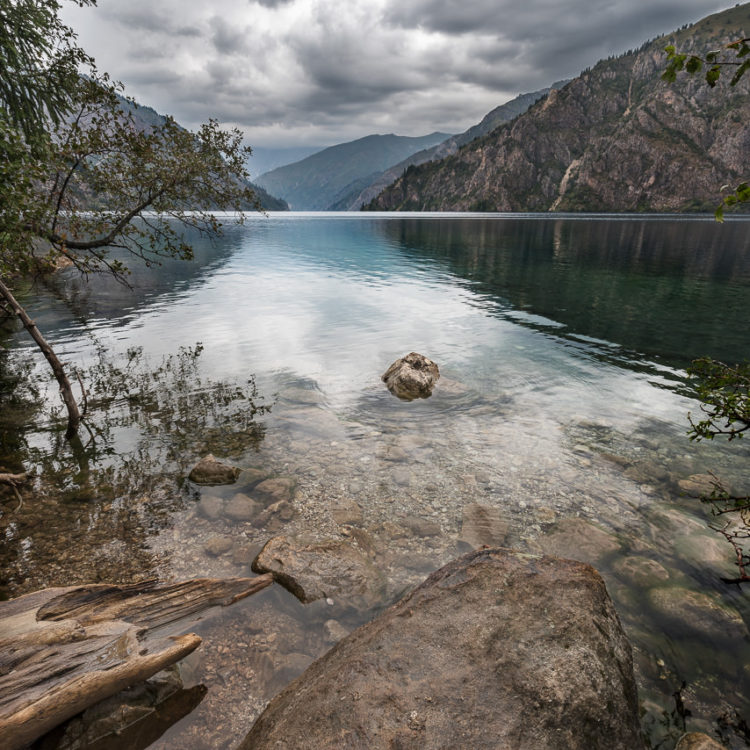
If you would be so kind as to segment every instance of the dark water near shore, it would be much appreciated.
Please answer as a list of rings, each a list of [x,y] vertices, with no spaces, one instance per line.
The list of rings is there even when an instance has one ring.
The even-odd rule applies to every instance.
[[[189,405],[177,415],[156,407],[133,415],[133,395],[99,410],[97,435],[75,456],[56,436],[48,407],[57,401],[50,388],[23,402],[11,397],[10,383],[24,361],[41,373],[41,365],[20,332],[7,335],[12,356],[1,359],[0,466],[36,468],[50,479],[36,504],[26,501],[17,513],[12,497],[2,504],[3,589],[12,595],[44,586],[91,580],[248,574],[247,554],[274,534],[356,539],[388,579],[384,606],[459,552],[465,507],[476,502],[493,507],[508,526],[502,543],[527,550],[583,557],[601,570],[634,648],[645,727],[653,747],[671,748],[681,729],[719,732],[729,747],[745,747],[740,721],[750,721],[750,610],[746,590],[719,582],[733,572],[731,549],[709,526],[710,510],[680,491],[678,481],[711,470],[746,493],[750,477],[746,446],[689,443],[686,413],[697,410],[683,370],[697,356],[742,361],[750,350],[747,304],[750,287],[750,222],[679,217],[280,215],[251,218],[215,245],[197,241],[195,263],[166,262],[158,271],[133,266],[133,291],[102,278],[83,283],[67,272],[50,288],[30,289],[25,304],[65,360],[83,370],[102,357],[121,364],[130,347],[143,347],[131,371],[201,342],[203,350],[186,365],[140,383],[155,404],[169,392]],[[165,734],[158,747],[230,747],[238,742],[269,698],[331,644],[328,611],[303,606],[275,587],[206,622],[204,655],[191,674],[209,690],[199,707]],[[181,481],[190,465],[207,450],[295,481],[294,519],[264,529],[222,517],[210,521],[196,511],[200,492]],[[412,350],[438,361],[442,378],[433,398],[408,404],[394,399],[378,379],[389,363]],[[244,384],[253,377],[253,404],[270,407],[250,417],[218,385]],[[215,535],[232,541],[230,552],[212,557],[204,548]],[[345,629],[367,620],[376,609],[336,616]],[[413,518],[428,520],[440,533],[415,532]],[[349,508],[351,523],[337,523],[333,508]],[[680,715],[673,696],[678,690],[691,715]],[[231,488],[201,493],[231,498]]]

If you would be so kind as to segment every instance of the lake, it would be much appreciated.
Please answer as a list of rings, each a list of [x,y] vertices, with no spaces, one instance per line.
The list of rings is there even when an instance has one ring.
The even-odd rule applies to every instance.
[[[36,503],[3,505],[3,589],[7,595],[80,581],[243,575],[263,542],[275,534],[350,541],[378,566],[386,583],[382,600],[368,609],[300,603],[277,585],[199,625],[205,644],[182,668],[183,681],[209,688],[201,703],[153,745],[162,748],[231,747],[243,737],[269,698],[335,642],[336,634],[356,627],[465,549],[467,508],[478,503],[493,510],[498,541],[515,548],[581,558],[600,569],[633,647],[645,730],[652,746],[669,750],[683,729],[720,733],[729,748],[747,747],[743,721],[750,721],[750,612],[747,590],[719,580],[736,574],[731,546],[707,525],[715,521],[708,507],[686,494],[679,481],[711,471],[745,494],[750,483],[748,451],[743,442],[690,443],[687,414],[699,411],[684,369],[699,356],[742,362],[749,352],[750,221],[681,216],[322,214],[253,215],[214,244],[196,237],[194,262],[167,261],[157,270],[133,265],[132,290],[98,277],[85,283],[66,270],[51,284],[27,290],[26,307],[65,361],[79,369],[90,393],[91,429],[73,449],[60,439],[55,390],[38,378],[33,391],[12,387],[46,372],[22,333],[5,332],[9,355],[0,361],[2,411],[0,465],[44,471]],[[210,450],[239,464],[291,479],[294,516],[257,526],[203,511],[216,496],[225,507],[237,488],[197,488],[183,480],[195,460]],[[442,378],[431,398],[406,403],[391,396],[379,378],[391,362],[414,350],[438,362]],[[105,386],[118,385],[117,398],[107,398]]]

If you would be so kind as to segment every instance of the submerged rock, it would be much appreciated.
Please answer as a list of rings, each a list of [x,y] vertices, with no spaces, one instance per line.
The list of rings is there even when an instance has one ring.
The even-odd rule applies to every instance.
[[[199,502],[198,506],[198,510],[201,515],[209,520],[217,520],[222,514],[224,507],[224,501],[222,498],[215,496],[203,496]]]
[[[241,486],[239,487],[240,491],[247,492],[251,491],[257,484],[268,478],[268,472],[255,468],[246,468],[241,470],[237,480]]]
[[[200,460],[193,468],[190,473],[188,478],[195,483],[201,485],[213,485],[232,484],[236,481],[240,471],[239,469],[216,459],[213,455],[209,454]]]
[[[324,622],[324,632],[326,640],[330,643],[334,643],[344,638],[349,634],[349,630],[344,627],[337,620],[331,619]]]
[[[283,501],[290,501],[293,497],[293,492],[296,482],[292,479],[288,477],[276,477],[278,478],[267,479],[256,485],[252,494],[257,498],[266,506]]]
[[[693,497],[710,496],[716,488],[717,479],[713,476],[709,474],[693,474],[686,478],[679,480],[677,484],[681,493]]]
[[[562,557],[574,559],[593,564],[619,550],[621,546],[617,538],[597,525],[580,518],[568,518],[559,522],[546,534],[529,543],[529,547],[534,552],[542,554],[551,554]]]
[[[381,602],[385,594],[385,578],[380,570],[357,550],[345,542],[336,540],[305,544],[284,536],[277,536],[268,541],[252,564],[252,571],[272,573],[275,580],[304,603],[309,603],[320,599],[331,598],[356,609],[366,609]]]
[[[262,548],[262,544],[252,543],[247,543],[245,544],[240,544],[233,549],[232,558],[232,562],[237,565],[245,565],[250,566],[252,562],[258,554]]]
[[[282,500],[270,505],[261,512],[258,515],[253,521],[253,525],[258,528],[262,528],[269,525],[272,520],[279,520],[284,522],[288,522],[292,520],[294,516],[294,508],[287,500]]]
[[[497,508],[476,503],[471,503],[463,508],[461,533],[458,541],[460,545],[466,545],[473,549],[484,545],[493,546],[502,546],[508,533],[509,527],[508,521],[504,519]]]
[[[613,567],[616,573],[640,587],[654,587],[668,580],[670,575],[666,568],[658,562],[648,558],[637,556],[629,556],[616,561]]]
[[[411,531],[415,536],[424,537],[437,536],[441,534],[441,529],[438,523],[419,516],[407,516],[400,520],[400,524]]]
[[[363,521],[363,512],[360,506],[354,500],[348,499],[344,499],[339,501],[331,507],[331,515],[334,521],[340,525],[361,525]]]
[[[405,400],[412,400],[418,398],[426,398],[430,396],[435,384],[440,376],[438,367],[436,363],[420,354],[413,352],[393,362],[381,378],[391,392],[398,397]]]
[[[225,536],[218,535],[210,537],[204,547],[204,551],[211,556],[217,557],[226,553],[232,549],[233,541],[231,537]]]
[[[508,750],[637,750],[643,747],[630,648],[601,578],[591,566],[574,561],[527,555],[508,550],[491,549],[474,552],[438,570],[410,594],[373,621],[351,633],[272,700],[242,744],[241,750],[278,748],[336,750],[343,747],[380,749],[497,748]]]
[[[748,636],[748,631],[741,616],[736,610],[725,605],[710,594],[675,586],[650,589],[648,596],[649,602],[659,614],[690,631],[697,637],[736,641],[740,641]]]
[[[224,509],[224,515],[233,520],[244,522],[250,521],[256,517],[261,509],[259,504],[254,500],[243,493],[236,493],[226,505]]]

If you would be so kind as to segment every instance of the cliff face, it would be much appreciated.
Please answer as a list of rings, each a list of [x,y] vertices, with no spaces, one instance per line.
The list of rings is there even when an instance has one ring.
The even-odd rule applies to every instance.
[[[444,160],[413,167],[367,206],[372,210],[519,211],[676,211],[712,209],[718,202],[719,187],[746,179],[747,155],[750,151],[750,73],[734,89],[728,86],[729,75],[711,90],[702,78],[682,75],[676,84],[666,84],[660,77],[666,65],[665,45],[673,42],[679,50],[703,53],[744,35],[750,28],[750,3],[709,17],[692,26],[644,45],[641,50],[604,61],[537,103],[517,119],[468,144]]]

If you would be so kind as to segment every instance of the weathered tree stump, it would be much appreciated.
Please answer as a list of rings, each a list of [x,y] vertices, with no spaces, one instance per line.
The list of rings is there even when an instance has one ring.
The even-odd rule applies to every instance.
[[[7,750],[23,747],[75,714],[133,684],[146,679],[192,652],[202,641],[196,634],[184,633],[197,614],[211,607],[229,605],[270,585],[273,580],[271,574],[254,578],[222,579],[199,579],[173,584],[160,584],[154,581],[125,585],[102,584],[46,589],[0,604],[0,735]]]

